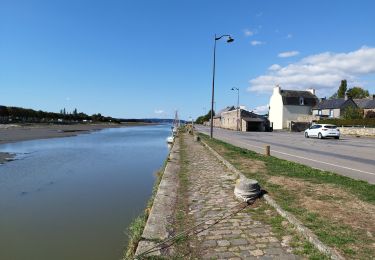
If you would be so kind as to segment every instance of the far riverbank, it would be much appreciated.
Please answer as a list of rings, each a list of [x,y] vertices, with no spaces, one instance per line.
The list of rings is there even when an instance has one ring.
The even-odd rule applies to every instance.
[[[133,126],[151,125],[153,124],[141,123],[124,123],[120,124],[108,123],[96,123],[94,124],[73,124],[69,125],[47,124],[0,124],[0,144],[11,143],[30,140],[55,138],[75,136],[81,134],[88,133],[92,131],[96,131],[108,128],[113,128]],[[0,164],[7,162],[9,159],[13,158],[14,155],[7,153],[0,152]]]

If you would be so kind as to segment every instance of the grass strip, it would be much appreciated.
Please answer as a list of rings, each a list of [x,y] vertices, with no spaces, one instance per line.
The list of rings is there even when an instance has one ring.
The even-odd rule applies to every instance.
[[[375,254],[374,246],[375,241],[371,234],[367,235],[365,230],[358,228],[354,225],[350,225],[342,223],[334,219],[334,214],[329,217],[325,216],[318,211],[311,211],[305,207],[304,202],[301,198],[308,198],[323,201],[329,201],[340,204],[341,199],[340,194],[327,194],[323,196],[317,196],[307,189],[289,189],[268,181],[273,177],[281,177],[299,183],[309,183],[315,187],[328,184],[343,192],[353,194],[359,200],[374,205],[375,203],[375,186],[364,181],[356,180],[330,172],[318,170],[307,166],[270,156],[268,157],[246,149],[240,148],[216,139],[210,139],[206,134],[200,134],[200,137],[221,155],[248,177],[256,179],[263,188],[267,190],[283,209],[293,214],[317,235],[322,242],[339,250],[341,254],[350,259],[371,259]],[[248,162],[260,161],[264,163],[266,171],[249,172]]]
[[[348,190],[352,193],[356,195],[362,200],[375,205],[375,185],[373,185],[361,180],[357,180],[331,172],[319,170],[308,166],[270,156],[264,156],[261,154],[229,144],[220,140],[214,139],[210,139],[207,135],[200,133],[200,137],[206,142],[217,149],[218,153],[223,148],[225,148],[225,158],[230,159],[236,165],[236,159],[239,155],[244,158],[248,158],[265,162],[268,170],[267,174],[272,175],[282,175],[282,176],[298,178],[312,182],[317,184],[322,183],[334,184]],[[260,172],[257,177],[264,180]]]
[[[173,229],[176,234],[185,231],[186,228],[194,225],[194,221],[189,214],[188,193],[188,188],[190,184],[188,176],[189,171],[188,166],[190,162],[187,157],[187,153],[188,151],[186,143],[184,141],[185,136],[184,135],[185,129],[181,129],[180,132],[179,144],[180,146],[180,170],[178,174],[179,180],[179,187],[177,200],[175,212],[175,216],[174,225]],[[193,236],[188,236],[186,235],[181,237],[176,241],[175,246],[175,253],[169,258],[174,259],[199,259],[198,252],[196,250],[197,246],[191,247],[192,244],[196,243]]]

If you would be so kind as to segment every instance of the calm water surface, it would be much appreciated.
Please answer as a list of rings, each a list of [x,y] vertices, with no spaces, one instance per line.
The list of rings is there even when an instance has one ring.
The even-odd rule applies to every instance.
[[[162,165],[168,153],[168,148],[165,141],[170,132],[170,126],[146,126],[108,129],[97,132],[72,137],[30,141],[1,145],[0,151],[15,152],[20,159],[0,166],[0,259],[14,260],[23,259],[75,259],[79,260],[86,259],[120,259],[127,240],[125,232],[131,220],[141,212],[150,196],[155,178],[154,174]]]

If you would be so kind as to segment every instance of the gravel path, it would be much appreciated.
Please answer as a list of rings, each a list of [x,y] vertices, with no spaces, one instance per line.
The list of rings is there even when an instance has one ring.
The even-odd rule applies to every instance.
[[[254,221],[248,213],[242,211],[198,234],[196,240],[198,240],[198,249],[203,259],[298,259],[298,257],[292,254],[290,248],[282,245],[271,231],[271,227],[258,221]],[[235,198],[233,193],[236,177],[205,148],[199,143],[194,141],[190,135],[184,135],[184,141],[187,147],[187,151],[189,184],[188,191],[189,213],[193,218],[196,223],[212,219],[212,217],[224,210],[234,206],[240,202]],[[206,227],[214,221],[208,221]]]

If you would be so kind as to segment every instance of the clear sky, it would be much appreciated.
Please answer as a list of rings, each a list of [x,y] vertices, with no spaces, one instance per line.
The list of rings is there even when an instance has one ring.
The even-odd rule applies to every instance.
[[[375,0],[330,0],[299,1],[261,0],[257,1],[191,0],[178,1],[174,0],[101,0],[0,0],[0,104],[58,112],[64,107],[68,110],[78,109],[89,114],[98,113],[123,118],[172,117],[177,108],[182,118],[197,117],[210,108],[214,34],[231,34],[236,41],[228,45],[224,39],[217,41],[216,86],[216,109],[236,104],[236,92],[229,90],[233,87],[240,88],[240,104],[260,112],[268,105],[273,85],[278,84],[285,89],[297,89],[316,88],[319,97],[330,96],[338,88],[341,79],[347,79],[349,87],[360,85],[375,94]]]

